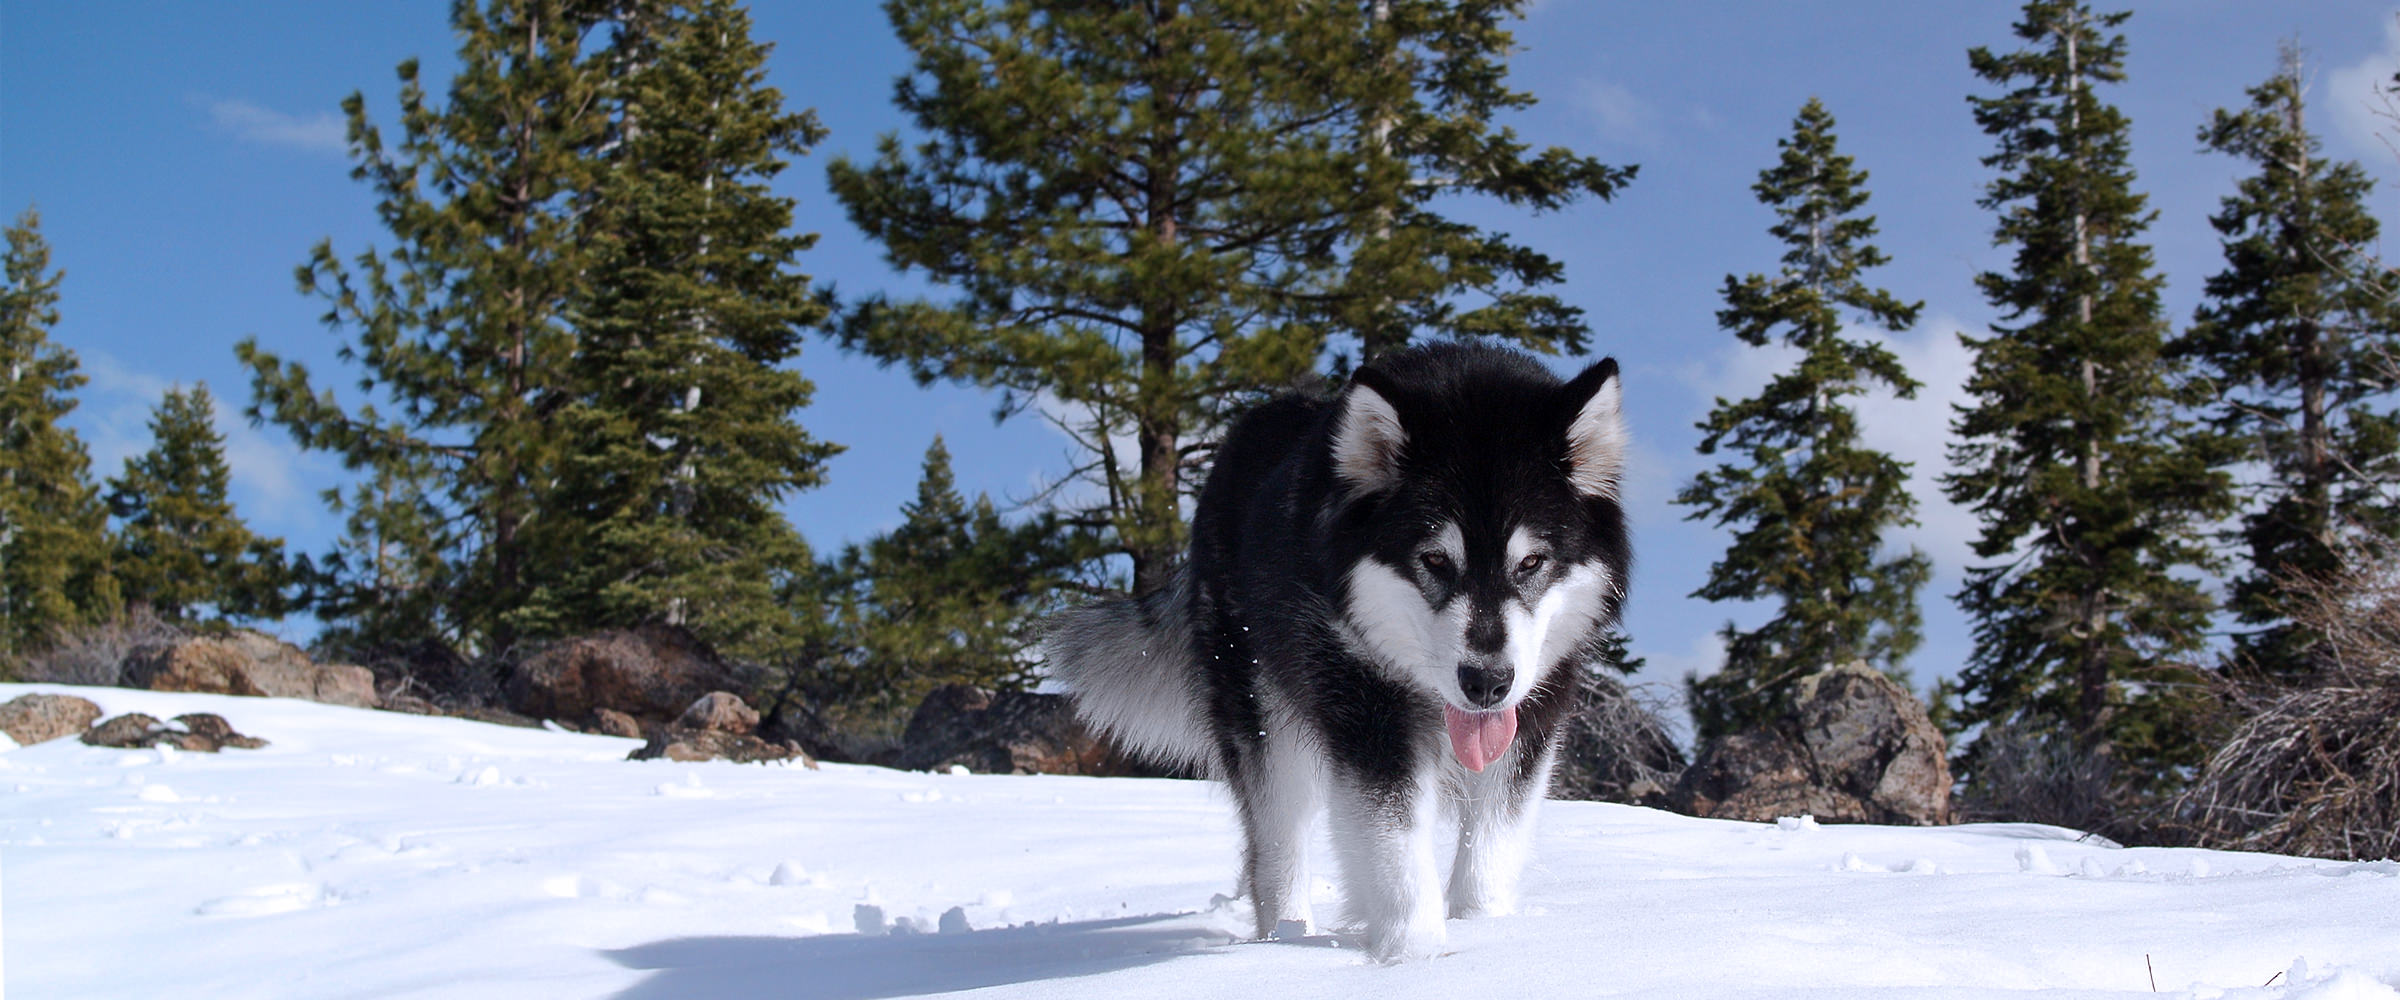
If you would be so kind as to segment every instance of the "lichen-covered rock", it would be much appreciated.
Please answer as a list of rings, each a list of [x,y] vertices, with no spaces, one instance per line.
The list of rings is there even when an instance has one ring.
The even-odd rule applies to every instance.
[[[0,730],[21,747],[84,733],[103,713],[95,703],[81,697],[51,694],[27,694],[0,705]]]
[[[696,700],[709,693],[738,686],[730,667],[688,630],[662,626],[646,626],[637,630],[605,632],[563,640],[548,646],[516,667],[505,686],[509,709],[522,715],[573,722],[593,718],[598,709],[609,708],[646,722],[665,723],[677,719]]]
[[[742,763],[758,763],[780,761],[795,761],[811,769],[818,767],[815,761],[795,743],[770,743],[753,735],[679,726],[657,727],[650,733],[644,746],[631,752],[627,760],[664,759],[685,762],[697,762],[721,760]]]
[[[145,748],[155,745],[154,735],[164,726],[159,719],[143,713],[126,713],[103,721],[83,734],[80,741],[91,746],[114,748]]]
[[[224,748],[259,749],[268,745],[266,740],[236,732],[227,720],[213,713],[189,713],[177,716],[169,728],[169,733],[174,733],[174,725],[180,725],[183,731],[178,735],[177,744],[182,749],[200,752],[217,752]]]
[[[1120,755],[1082,724],[1065,696],[1020,692],[995,692],[961,683],[935,688],[919,706],[904,731],[898,766],[911,770],[941,770],[960,765],[979,773],[1034,773],[1108,776],[1151,775],[1162,773]]]
[[[1862,663],[1854,662],[1802,679],[1797,696],[1799,730],[1821,782],[1861,801],[1869,822],[1929,825],[1951,823],[1951,774],[1948,767],[1946,740],[1932,722],[1923,704],[1902,686]]]
[[[737,696],[723,691],[715,691],[705,695],[691,704],[674,723],[679,726],[736,734],[749,734],[755,732],[759,723],[759,714]]]
[[[1920,702],[1904,688],[1863,663],[1855,662],[1810,675],[1798,684],[1792,716],[1770,729],[1728,735],[1705,745],[1667,798],[1670,809],[1693,815],[1764,822],[1787,816],[1813,815],[1818,821],[1926,825],[1952,822],[1946,743]]]
[[[644,731],[639,721],[624,713],[612,709],[602,708],[595,711],[592,724],[592,731],[604,735],[638,739],[644,738]]]
[[[373,675],[361,666],[315,664],[300,648],[254,631],[239,630],[224,636],[198,636],[139,648],[124,662],[127,685],[155,690],[301,699],[370,709],[378,705]]]
[[[216,753],[225,748],[258,749],[268,745],[266,740],[237,733],[225,719],[212,713],[191,713],[179,716],[171,722],[163,722],[144,713],[128,713],[106,720],[85,733],[81,742],[95,746],[132,749],[148,748],[165,745],[192,752]]]

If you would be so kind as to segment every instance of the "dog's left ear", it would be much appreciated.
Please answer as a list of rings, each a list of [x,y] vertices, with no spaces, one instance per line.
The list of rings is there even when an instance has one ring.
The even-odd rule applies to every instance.
[[[1577,494],[1592,498],[1617,499],[1628,440],[1621,413],[1621,384],[1615,359],[1604,357],[1559,390],[1560,409],[1565,421],[1567,475]]]
[[[1392,400],[1393,388],[1376,368],[1360,368],[1342,395],[1332,441],[1332,455],[1337,475],[1362,495],[1381,492],[1398,481],[1400,458],[1408,438]]]

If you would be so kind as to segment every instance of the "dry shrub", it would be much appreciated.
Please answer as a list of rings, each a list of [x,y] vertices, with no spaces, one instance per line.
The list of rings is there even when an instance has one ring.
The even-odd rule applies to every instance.
[[[2029,722],[2000,723],[1987,727],[1967,750],[1967,778],[1958,798],[1958,819],[1963,822],[2027,822],[2047,824],[2097,833],[2116,827],[2115,764],[2106,755],[2084,747],[2063,733],[2066,727]]]
[[[2305,682],[2228,681],[2226,693],[2244,717],[2195,782],[2172,803],[2173,822],[2199,845],[2340,859],[2400,858],[2400,571],[2393,559],[2400,547],[2387,539],[2349,542],[2340,572],[2292,579],[2290,615],[2296,624],[2323,638],[2321,669]]]
[[[142,646],[175,642],[189,636],[185,629],[159,618],[146,607],[139,606],[108,622],[60,630],[50,647],[27,658],[21,671],[23,681],[98,686],[121,686],[123,679],[123,664],[131,653]]]
[[[1662,803],[1687,762],[1658,710],[1614,677],[1586,669],[1580,672],[1576,705],[1568,715],[1549,793],[1552,798],[1597,800],[1657,806]]]

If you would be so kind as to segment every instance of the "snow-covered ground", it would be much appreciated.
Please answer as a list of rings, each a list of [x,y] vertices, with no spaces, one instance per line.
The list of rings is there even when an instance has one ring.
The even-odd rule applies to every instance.
[[[1546,809],[1521,916],[1451,924],[1451,953],[1423,963],[1373,966],[1342,937],[1237,944],[1245,904],[1223,898],[1232,885],[1237,841],[1224,798],[1208,783],[623,761],[633,741],[273,700],[0,684],[0,701],[32,690],[80,693],[111,714],[215,712],[271,747],[216,755],[100,749],[65,740],[0,752],[0,929],[7,991],[18,997],[896,997],[970,990],[1007,997],[1466,997],[2113,996],[2161,992],[2199,998],[2400,999],[2400,862],[2348,864],[2200,850],[2111,848],[2051,827],[2006,824],[1920,829],[1714,822],[1624,806],[1553,802]],[[1319,917],[1336,911],[1334,887],[1318,884]]]

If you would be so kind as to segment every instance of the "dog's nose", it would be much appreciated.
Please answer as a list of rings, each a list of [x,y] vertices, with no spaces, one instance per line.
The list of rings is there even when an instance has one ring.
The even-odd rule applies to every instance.
[[[1458,669],[1458,679],[1463,693],[1473,706],[1487,709],[1495,705],[1505,697],[1513,684],[1514,670],[1508,665],[1484,666],[1473,664],[1461,664]]]

